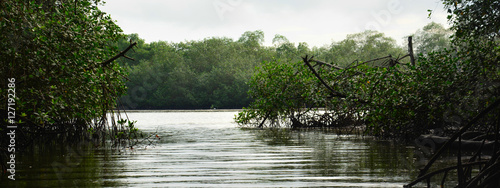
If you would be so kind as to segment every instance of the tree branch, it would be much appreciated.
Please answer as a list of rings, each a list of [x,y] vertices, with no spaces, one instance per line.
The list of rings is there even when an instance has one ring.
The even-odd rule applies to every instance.
[[[306,64],[313,73],[327,89],[331,92],[334,97],[346,98],[347,96],[336,91],[331,88],[320,76],[311,65],[311,64],[308,62],[313,61],[311,56],[311,60],[310,58],[309,60],[307,54],[306,57],[303,58],[304,63]]]
[[[409,36],[408,39],[408,50],[410,58],[410,63],[411,61],[412,66],[415,66],[415,61],[413,49],[412,38],[412,36]]]
[[[448,140],[434,155],[429,161],[425,167],[421,170],[419,175],[417,176],[419,177],[423,176],[429,169],[432,165],[440,156],[442,152],[450,146],[452,142],[453,142],[462,134],[483,117],[488,114],[491,110],[495,109],[496,107],[500,105],[500,99],[499,99],[489,106],[484,110],[473,118],[470,122],[463,127]]]
[[[437,174],[450,171],[450,170],[454,170],[459,168],[461,167],[457,165],[458,166],[454,166],[448,167],[431,172],[420,177],[410,183],[406,185],[404,185],[405,188],[407,187],[411,187],[414,185],[415,185],[421,181],[428,179]],[[484,165],[488,162],[486,161],[477,161],[479,162],[475,162],[465,163],[461,165],[463,167],[467,167],[477,165]]]
[[[101,63],[101,64],[104,68],[106,66],[117,59],[121,57],[123,57],[121,56],[128,58],[124,55],[131,49],[136,45],[137,45],[137,42],[133,42],[135,43],[131,43],[124,51],[121,51],[121,52],[110,59],[107,60]]]
[[[340,70],[343,70],[344,68],[334,65],[324,62],[317,60],[310,59],[312,60],[309,60],[317,63],[318,63],[318,64],[327,66],[333,68]]]

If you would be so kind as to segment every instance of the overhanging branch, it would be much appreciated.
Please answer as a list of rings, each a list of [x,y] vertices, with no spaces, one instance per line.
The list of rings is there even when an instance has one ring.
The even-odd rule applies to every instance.
[[[121,57],[124,57],[128,59],[135,60],[129,57],[125,56],[126,53],[136,45],[137,45],[137,42],[133,42],[135,43],[131,43],[126,49],[122,51],[118,54],[111,58],[101,63],[102,66],[104,67],[108,65],[112,62]]]

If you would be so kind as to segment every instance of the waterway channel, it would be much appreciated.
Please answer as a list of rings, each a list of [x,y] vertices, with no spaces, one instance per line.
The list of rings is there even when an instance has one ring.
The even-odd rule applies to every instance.
[[[36,149],[30,154],[19,155],[15,181],[1,180],[4,185],[44,187],[256,187],[401,187],[417,177],[414,147],[387,141],[383,141],[361,136],[341,136],[323,131],[255,130],[241,129],[234,122],[235,111],[149,111],[147,112],[127,112],[128,117],[132,120],[137,120],[136,127],[147,133],[157,133],[159,138],[153,145],[144,145],[131,149],[121,149],[97,148],[87,145]]]

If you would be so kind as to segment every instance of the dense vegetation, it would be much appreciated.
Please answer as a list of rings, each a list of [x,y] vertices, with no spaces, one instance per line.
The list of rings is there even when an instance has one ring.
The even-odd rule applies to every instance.
[[[227,38],[209,38],[202,41],[193,41],[174,44],[161,41],[146,44],[135,34],[129,35],[129,39],[140,41],[136,53],[130,55],[137,61],[122,61],[129,69],[130,75],[128,85],[128,94],[121,99],[125,109],[163,109],[226,108],[237,108],[248,104],[249,100],[246,94],[248,87],[245,83],[253,73],[253,68],[259,62],[272,57],[265,48],[261,46],[263,35],[260,31],[245,33],[237,42]],[[121,46],[128,44],[127,39],[118,44]]]
[[[275,35],[272,46],[263,46],[264,33],[258,30],[245,32],[238,40],[227,38],[208,38],[203,40],[172,43],[161,41],[146,43],[136,34],[124,35],[110,17],[98,9],[99,1],[35,1],[9,0],[0,2],[0,58],[5,66],[0,66],[0,93],[8,93],[9,88],[16,88],[14,98],[3,94],[0,99],[15,105],[0,107],[1,116],[0,134],[7,135],[9,119],[15,119],[19,149],[40,139],[49,142],[57,138],[71,141],[83,138],[124,138],[136,131],[132,122],[124,126],[127,121],[107,122],[109,109],[195,109],[248,107],[235,118],[240,125],[258,127],[289,127],[293,128],[359,126],[368,134],[384,138],[411,140],[420,135],[438,130],[452,133],[486,108],[492,112],[482,116],[473,129],[487,133],[500,125],[499,110],[494,108],[499,102],[500,73],[499,2],[491,0],[472,0],[466,1],[442,0],[449,13],[448,19],[452,25],[451,31],[433,22],[413,34],[417,63],[409,63],[406,48],[396,44],[395,40],[377,31],[367,31],[349,35],[343,40],[326,46],[310,48],[307,43],[292,44],[285,36]],[[120,51],[129,47],[133,41],[138,41],[134,53],[128,55],[136,60],[122,59],[112,61]],[[0,147],[0,162],[8,159],[5,147]],[[9,143],[8,137],[2,137],[0,144],[4,146]],[[7,117],[13,108],[16,112],[14,118]]]
[[[0,32],[0,58],[5,66],[0,66],[1,93],[8,93],[8,89],[15,88],[15,95],[2,95],[1,99],[13,104],[9,109],[4,105],[0,108],[2,121],[0,132],[4,135],[8,132],[9,118],[18,126],[16,148],[20,150],[33,143],[51,142],[58,138],[68,143],[84,138],[126,138],[137,131],[132,122],[119,119],[109,123],[107,115],[110,109],[122,108],[133,109],[188,109],[211,108],[240,108],[248,105],[255,100],[248,95],[249,83],[257,68],[261,69],[271,62],[298,62],[301,55],[314,54],[327,61],[341,62],[344,66],[355,57],[370,58],[389,53],[403,53],[403,49],[395,44],[395,40],[387,37],[382,33],[371,31],[350,35],[344,40],[327,46],[310,48],[306,43],[293,44],[281,35],[275,35],[272,46],[263,46],[264,33],[259,30],[246,32],[237,40],[226,38],[209,38],[199,41],[189,41],[178,43],[170,43],[162,41],[146,43],[136,34],[123,35],[120,29],[107,14],[98,9],[99,1],[32,1],[10,0],[0,2],[1,13]],[[133,53],[128,53],[135,61],[123,58],[112,61],[121,51],[130,47],[132,42],[138,42]],[[1,161],[7,159],[7,147],[2,147],[0,154]],[[9,142],[8,137],[2,137],[0,144],[4,146]],[[15,116],[10,118],[8,112],[15,108]],[[122,94],[127,94],[117,101]]]
[[[8,157],[7,146],[10,142],[7,133],[14,130],[6,128],[10,125],[17,125],[16,133],[15,148],[17,152],[22,151],[34,143],[52,143],[56,140],[68,144],[75,143],[83,138],[102,139],[108,135],[112,138],[117,132],[112,133],[108,130],[120,131],[123,127],[111,126],[106,117],[107,111],[116,107],[116,99],[125,92],[124,75],[125,69],[121,68],[117,63],[109,60],[120,52],[112,44],[123,36],[120,29],[108,15],[98,9],[99,0],[59,1],[38,1],[9,0],[0,2],[0,57],[2,65],[0,69],[0,86],[1,100],[5,103],[0,106],[1,115],[0,134],[0,159],[3,168]],[[7,106],[7,101],[13,105]],[[126,122],[121,121],[122,125]]]
[[[448,37],[451,33],[432,23],[416,32],[414,36],[418,59],[415,65],[402,58],[406,53],[403,49],[391,49],[379,41],[391,41],[368,31],[361,34],[349,35],[347,39],[331,47],[328,53],[310,53],[314,58],[305,58],[300,61],[276,61],[266,62],[250,80],[250,95],[256,100],[236,118],[237,122],[246,126],[260,127],[264,126],[305,127],[332,127],[358,125],[363,125],[366,134],[382,137],[411,140],[420,135],[438,129],[445,132],[452,132],[480,111],[498,99],[499,73],[498,61],[500,57],[497,18],[499,9],[488,7],[499,3],[495,1],[471,1],[460,3],[453,1],[443,1],[450,12],[449,18],[455,32],[451,42]],[[490,116],[482,121],[483,125],[475,128],[482,131],[489,130],[495,125],[496,116]],[[369,61],[378,57],[385,57],[377,61]],[[336,66],[317,61],[325,61]],[[372,53],[362,54],[368,50]]]
[[[285,36],[275,35],[272,46],[263,46],[264,38],[264,33],[258,30],[245,32],[238,40],[227,38],[209,38],[199,41],[189,41],[177,43],[173,43],[162,41],[147,43],[136,34],[131,34],[117,43],[119,49],[125,48],[129,44],[129,40],[138,41],[138,47],[134,53],[129,54],[135,61],[123,59],[119,63],[128,68],[130,81],[127,85],[129,89],[127,95],[121,98],[122,108],[129,109],[197,109],[220,108],[239,108],[248,106],[254,99],[248,95],[250,78],[256,73],[256,68],[263,68],[270,62],[281,62],[285,63],[301,61],[300,57],[309,54],[313,54],[319,59],[329,62],[334,62],[340,66],[346,66],[354,60],[366,60],[391,54],[396,55],[403,55],[406,50],[397,44],[395,40],[379,32],[369,31],[348,35],[344,40],[320,47],[310,48],[307,43],[302,42],[298,44],[291,43]],[[431,23],[416,34],[419,38],[415,39],[417,47],[423,51],[428,48],[442,48],[446,46],[446,29],[435,23]]]
[[[236,117],[236,121],[243,126],[258,127],[281,127],[298,128],[321,127],[336,128],[349,127],[341,130],[362,130],[365,134],[387,139],[411,141],[432,155],[425,166],[420,170],[417,179],[404,187],[411,187],[418,183],[427,181],[429,187],[432,178],[438,177],[442,187],[451,171],[458,177],[457,187],[499,187],[500,148],[498,144],[500,139],[500,37],[500,2],[491,0],[472,0],[466,1],[442,0],[448,11],[453,33],[450,41],[446,39],[450,32],[437,32],[439,27],[434,24],[428,25],[415,34],[418,55],[416,63],[405,62],[397,52],[385,50],[389,55],[378,60],[358,54],[365,62],[355,60],[350,64],[340,66],[346,61],[342,59],[333,60],[321,55],[303,57],[302,61],[270,61],[260,67],[250,81],[250,94],[255,100],[242,112]],[[456,165],[441,169],[433,169],[434,164],[446,151],[453,152],[456,157]],[[472,139],[476,141],[471,155],[464,157],[463,139]],[[347,51],[334,51],[333,56],[338,56],[359,51],[361,45],[354,45]],[[431,134],[444,140],[442,145],[437,146],[434,140],[419,136],[425,134]],[[467,137],[465,133],[474,133],[480,137]],[[495,144],[493,148],[486,149],[485,143]],[[481,156],[486,153],[491,157],[485,160]],[[384,47],[377,44],[375,48]],[[409,56],[412,56],[410,45]],[[476,166],[480,169],[474,172]]]

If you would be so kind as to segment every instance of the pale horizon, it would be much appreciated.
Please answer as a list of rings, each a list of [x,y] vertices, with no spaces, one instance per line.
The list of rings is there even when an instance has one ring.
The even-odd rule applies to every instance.
[[[368,29],[375,30],[395,39],[398,45],[402,45],[406,42],[404,38],[431,22],[436,22],[448,28],[447,15],[440,0],[426,0],[415,2],[399,0],[345,1],[338,2],[322,0],[307,1],[301,0],[275,0],[271,1],[257,0],[188,0],[184,1],[162,0],[146,0],[142,1],[124,0],[108,0],[105,5],[100,8],[111,16],[123,30],[125,34],[136,33],[148,43],[156,41],[181,42],[195,40],[201,40],[212,37],[227,37],[236,40],[246,31],[262,30],[265,35],[264,46],[272,46],[272,40],[276,34],[284,35],[292,43],[306,42],[311,47],[321,47],[345,39],[347,35],[361,32]],[[428,19],[429,10],[433,10],[432,17]]]

